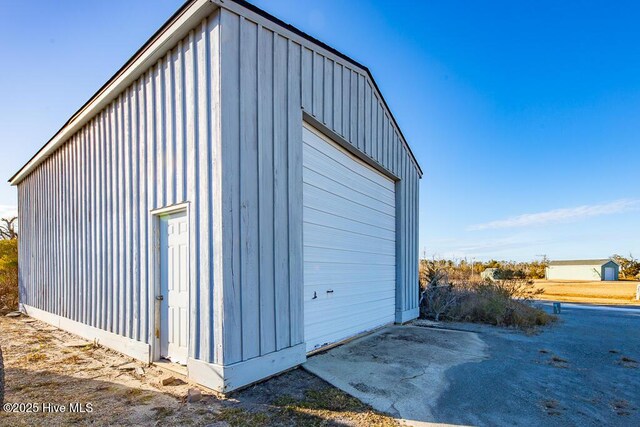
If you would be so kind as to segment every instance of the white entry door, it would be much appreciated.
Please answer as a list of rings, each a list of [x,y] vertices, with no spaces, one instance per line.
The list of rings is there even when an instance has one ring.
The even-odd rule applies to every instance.
[[[311,351],[394,321],[395,301],[396,263],[395,183],[315,131],[305,127],[303,131],[303,198],[304,280],[304,331],[307,351]]]
[[[161,302],[160,327],[160,357],[168,359],[175,363],[186,364],[188,355],[189,315],[189,241],[188,218],[185,211],[160,217],[160,259],[161,281],[161,294],[163,298]]]
[[[605,276],[604,280],[607,281],[614,281],[615,279],[615,269],[612,267],[605,267]]]

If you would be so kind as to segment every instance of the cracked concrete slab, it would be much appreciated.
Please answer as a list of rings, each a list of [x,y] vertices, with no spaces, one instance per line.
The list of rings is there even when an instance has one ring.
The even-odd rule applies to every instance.
[[[410,326],[390,326],[370,335],[350,342],[312,357],[303,365],[305,369],[377,409],[416,425],[424,425],[433,419],[432,411],[439,397],[447,389],[448,383],[444,372],[455,366],[472,362],[480,362],[488,357],[487,347],[477,333]]]

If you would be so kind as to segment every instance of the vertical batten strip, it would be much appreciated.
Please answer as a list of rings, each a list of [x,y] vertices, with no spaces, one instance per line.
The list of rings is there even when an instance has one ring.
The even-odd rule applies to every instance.
[[[172,119],[175,124],[174,129],[175,134],[174,138],[176,147],[175,166],[174,172],[176,176],[176,203],[182,202],[187,200],[186,189],[185,171],[186,155],[186,126],[185,117],[186,111],[185,102],[185,75],[184,44],[180,42],[173,57],[175,72],[175,82],[173,82],[175,93],[175,110]]]
[[[110,143],[107,148],[109,152],[108,160],[109,172],[108,189],[109,205],[109,209],[108,213],[109,217],[108,223],[109,237],[109,249],[108,254],[109,258],[108,269],[109,296],[107,324],[110,332],[117,333],[117,322],[114,314],[117,309],[116,295],[117,273],[117,240],[116,223],[117,193],[118,195],[116,180],[117,176],[116,169],[116,139],[114,102],[108,107],[108,119],[109,139]]]
[[[333,127],[333,80],[333,75],[334,61],[323,56],[324,60],[324,80],[323,78],[324,86],[324,95],[323,104],[324,109],[323,116],[324,122],[329,128]],[[297,100],[296,103],[300,103]]]
[[[181,96],[183,92],[181,87],[176,92],[176,84],[179,80],[176,72],[176,68],[180,69],[180,65],[176,66],[173,60],[173,55],[170,50],[161,60],[161,66],[164,71],[163,78],[163,83],[165,88],[164,95],[164,102],[166,114],[166,119],[164,126],[166,133],[165,141],[166,157],[166,166],[164,171],[166,182],[166,205],[174,205],[177,201],[176,193],[177,189],[176,181],[178,176],[176,165],[176,115],[181,114],[180,105],[176,102],[177,96]],[[178,45],[178,56],[182,47],[182,40]]]
[[[290,311],[288,249],[288,224],[287,143],[287,89],[287,58],[287,39],[279,35],[275,35],[274,44],[274,128],[274,162],[273,166],[274,174],[274,234],[275,284],[276,342],[276,351],[290,346]]]
[[[126,335],[125,316],[125,271],[126,267],[124,254],[125,248],[125,228],[124,219],[125,201],[123,193],[126,187],[124,178],[126,166],[125,151],[123,115],[123,96],[121,96],[116,104],[117,131],[118,183],[116,190],[118,193],[117,227],[116,228],[118,235],[118,251],[116,261],[118,272],[117,286],[118,292],[116,300],[117,314],[118,334],[122,335]]]
[[[258,35],[258,99],[258,114],[257,118],[258,128],[258,193],[259,225],[260,235],[259,262],[260,274],[259,278],[260,288],[260,334],[261,354],[266,354],[276,350],[275,333],[275,310],[274,255],[273,247],[274,243],[274,205],[273,154],[274,150],[273,131],[273,54],[273,44],[274,34],[269,30],[259,26]]]
[[[239,279],[239,246],[236,242],[239,236],[239,179],[240,175],[239,136],[239,125],[240,107],[238,98],[240,93],[239,74],[239,17],[223,10],[220,17],[221,35],[220,46],[221,68],[221,109],[221,172],[222,258],[221,267],[224,271],[221,283],[223,287],[223,303],[224,317],[222,326],[223,342],[221,363],[230,364],[241,360],[242,354],[241,293]]]
[[[287,157],[288,185],[287,196],[288,213],[289,287],[289,296],[290,318],[289,322],[291,346],[304,342],[303,257],[303,236],[302,223],[303,219],[302,204],[303,193],[302,188],[303,177],[302,164],[302,113],[300,108],[301,98],[300,88],[301,68],[300,45],[289,40],[287,64],[288,71],[287,110]],[[326,105],[332,106],[331,91],[324,91],[330,97],[325,99]]]
[[[147,260],[151,246],[147,246],[147,218],[148,214],[147,203],[148,182],[147,177],[147,154],[148,140],[147,135],[146,80],[146,74],[144,74],[138,79],[139,137],[139,171],[138,180],[140,191],[138,202],[139,241],[138,245],[139,249],[140,289],[139,309],[138,340],[148,342],[147,332],[148,312],[149,303],[148,298],[148,277]]]
[[[342,92],[342,65],[337,62],[334,62],[333,77],[333,127],[337,134],[342,134],[342,128],[343,130],[342,121],[342,105],[343,101]],[[305,76],[302,75],[301,78],[304,83]],[[301,49],[305,50],[307,49],[303,48]]]
[[[140,271],[140,205],[140,177],[139,173],[140,157],[140,132],[139,109],[138,80],[133,85],[131,95],[131,135],[132,165],[131,178],[132,199],[131,208],[132,236],[131,247],[133,252],[131,270],[133,298],[131,311],[129,313],[132,324],[132,330],[129,338],[136,340],[140,340],[140,296],[141,292]]]
[[[258,356],[260,352],[260,338],[259,271],[258,182],[257,112],[257,25],[241,18],[240,23],[240,64],[239,68],[240,78],[240,160],[241,164],[240,187],[240,227],[241,257],[242,261],[240,265],[241,285],[243,360]]]
[[[125,225],[125,244],[123,253],[125,258],[125,297],[126,303],[124,317],[126,327],[125,334],[129,338],[133,337],[133,313],[135,305],[135,297],[134,268],[133,261],[135,248],[133,240],[135,221],[133,210],[133,170],[134,138],[132,105],[133,101],[132,95],[133,91],[131,87],[126,90],[125,103],[124,119],[125,127],[125,137],[124,141],[125,149],[125,205],[123,221]]]
[[[97,152],[96,154],[97,137],[96,132],[97,118],[93,118],[89,127],[89,143],[87,148],[87,152],[89,171],[89,184],[90,202],[89,206],[90,228],[90,253],[89,260],[91,273],[89,286],[91,291],[90,307],[91,305],[90,316],[88,320],[90,325],[95,327],[97,323],[97,313],[99,308],[97,272],[97,221],[98,213],[97,206],[96,171],[97,165],[96,160]]]
[[[189,248],[190,284],[190,322],[189,350],[192,357],[200,352],[198,339],[200,326],[197,314],[199,303],[199,295],[198,288],[200,276],[200,266],[198,262],[199,246],[199,215],[200,203],[197,196],[198,192],[198,180],[199,173],[197,160],[199,145],[198,119],[197,115],[198,111],[197,77],[196,70],[197,55],[194,32],[193,29],[189,34],[184,56],[184,70],[186,110],[185,118],[187,151],[187,197],[191,202],[191,206],[189,218],[190,238]]]
[[[222,130],[222,81],[221,72],[222,66],[221,41],[223,37],[220,26],[221,14],[217,13],[212,22],[210,53],[212,61],[211,68],[211,97],[212,101],[211,110],[212,117],[211,122],[212,132],[211,137],[212,141],[211,150],[211,166],[212,170],[211,179],[212,190],[211,195],[212,244],[213,274],[212,280],[213,292],[213,320],[212,329],[214,349],[212,362],[222,364],[225,357],[223,344],[224,336],[225,313],[224,306],[226,289],[224,284],[224,280],[229,271],[223,266],[227,258],[224,254],[226,247],[226,239],[227,233],[223,231],[223,225],[227,224],[222,217],[227,205],[223,206],[223,201],[226,202],[222,195],[223,178]]]
[[[199,282],[193,285],[198,288],[200,295],[200,303],[198,309],[199,324],[212,326],[210,327],[200,327],[198,336],[199,344],[199,353],[194,356],[202,360],[211,361],[212,335],[211,329],[213,325],[211,299],[212,286],[211,273],[211,251],[210,243],[212,238],[210,230],[210,205],[209,201],[212,196],[210,182],[211,169],[210,164],[211,136],[210,127],[211,102],[210,97],[210,37],[208,25],[210,19],[205,19],[201,23],[196,41],[198,58],[197,66],[198,86],[198,116],[199,136],[198,165],[200,182],[197,196],[200,201],[199,233],[200,247],[198,254],[201,269]]]

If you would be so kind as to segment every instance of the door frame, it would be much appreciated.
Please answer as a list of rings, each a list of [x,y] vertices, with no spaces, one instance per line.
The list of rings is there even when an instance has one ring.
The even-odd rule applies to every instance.
[[[190,222],[190,204],[185,202],[156,209],[150,211],[152,230],[151,234],[152,244],[150,248],[150,256],[152,260],[152,267],[150,272],[149,291],[149,307],[153,309],[149,317],[151,321],[149,332],[149,343],[151,347],[151,362],[159,360],[161,347],[161,333],[160,329],[161,321],[161,301],[155,298],[160,295],[161,289],[160,243],[161,239],[160,232],[160,225],[161,217],[184,212],[187,218],[187,225],[189,261],[187,265],[188,271],[188,313],[191,313],[191,248],[192,240]],[[191,317],[189,314],[187,340],[187,348],[191,349],[190,335],[191,337]]]

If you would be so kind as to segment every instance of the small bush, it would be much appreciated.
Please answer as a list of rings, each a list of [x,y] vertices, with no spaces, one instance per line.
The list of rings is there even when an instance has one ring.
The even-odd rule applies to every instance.
[[[4,313],[18,309],[18,242],[16,238],[10,239],[0,240],[0,313]]]
[[[429,276],[425,278],[426,285],[423,290],[420,303],[421,315],[426,318],[431,318],[437,321],[442,319],[484,323],[501,326],[513,326],[525,329],[548,324],[556,318],[533,306],[531,301],[542,292],[539,288],[534,287],[532,282],[517,275],[511,276],[507,279],[495,281],[472,282],[468,281],[449,282],[446,275],[432,270]]]

